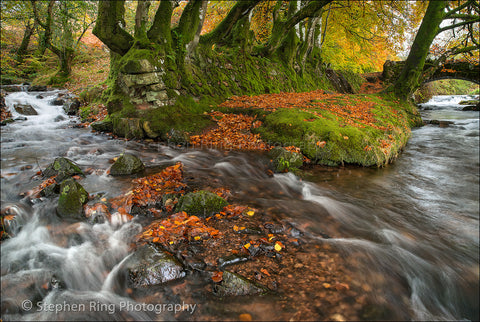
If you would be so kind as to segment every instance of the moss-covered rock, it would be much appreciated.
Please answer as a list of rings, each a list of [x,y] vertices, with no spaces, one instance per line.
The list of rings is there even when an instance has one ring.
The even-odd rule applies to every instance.
[[[184,211],[190,215],[195,215],[203,217],[209,216],[222,210],[228,203],[227,201],[216,194],[211,192],[201,190],[203,191],[193,192],[189,193],[181,197],[177,205],[176,210],[179,211]]]
[[[125,153],[119,157],[111,167],[110,170],[110,175],[115,176],[128,175],[137,173],[143,171],[145,167],[142,161],[136,156],[131,154]]]
[[[144,132],[142,128],[142,122],[140,118],[122,118],[114,117],[112,119],[113,129],[113,133],[121,137],[141,139],[145,137]]]
[[[83,206],[88,200],[89,193],[77,182],[73,178],[69,178],[61,182],[60,189],[60,196],[58,201],[57,210],[57,214],[63,218],[80,219],[84,219]]]
[[[90,125],[93,130],[101,132],[112,132],[113,130],[113,122],[110,120],[101,120],[103,121],[98,121],[93,123]]]
[[[281,147],[276,147],[269,152],[269,156],[272,160],[274,171],[279,173],[283,172],[294,171],[301,167],[303,164],[303,155],[299,153],[289,151]]]
[[[59,182],[63,181],[64,179],[72,176],[77,175],[85,176],[83,172],[76,163],[66,158],[62,157],[57,157],[43,172],[43,176],[46,177],[57,176],[56,181]]]
[[[248,295],[263,294],[267,292],[267,289],[256,283],[238,274],[228,271],[224,271],[222,277],[222,281],[219,283],[214,285],[214,294],[220,297],[231,296],[241,296]]]

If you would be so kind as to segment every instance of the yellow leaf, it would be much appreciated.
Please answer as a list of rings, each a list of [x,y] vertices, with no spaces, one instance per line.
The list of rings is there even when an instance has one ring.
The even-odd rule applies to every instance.
[[[324,283],[322,284],[324,288],[329,288],[332,286],[328,283]]]
[[[248,211],[245,213],[249,216],[253,216],[255,212],[251,210],[249,211]]]
[[[282,246],[277,242],[276,242],[274,247],[276,251],[280,252],[282,250]]]
[[[200,236],[196,236],[195,235],[194,240],[199,240],[202,238]]]
[[[243,247],[247,249],[250,249],[248,248],[252,245],[249,243],[248,243],[243,246]]]

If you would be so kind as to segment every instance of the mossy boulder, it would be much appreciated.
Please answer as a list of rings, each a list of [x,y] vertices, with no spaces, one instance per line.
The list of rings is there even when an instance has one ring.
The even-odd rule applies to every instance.
[[[90,125],[93,130],[100,132],[112,132],[113,130],[113,122],[110,120],[101,120],[103,121],[98,121],[93,123]]]
[[[303,165],[303,155],[299,153],[289,151],[281,147],[276,147],[269,152],[269,156],[272,160],[274,171],[279,173],[283,172],[294,171]]]
[[[238,274],[228,271],[224,271],[222,277],[222,281],[219,283],[214,285],[214,294],[220,297],[229,296],[241,296],[248,295],[263,294],[267,292],[267,289],[248,279]]]
[[[85,176],[83,172],[76,163],[66,158],[62,157],[57,157],[43,172],[43,176],[46,177],[57,176],[56,181],[60,182],[67,178],[72,176],[77,175]]]
[[[65,218],[80,219],[84,219],[83,206],[88,200],[89,195],[87,191],[77,182],[73,178],[69,178],[61,182],[60,189],[60,196],[58,201],[57,210],[57,214],[61,217]]]
[[[110,175],[114,176],[118,176],[134,174],[143,171],[145,167],[142,161],[136,156],[131,154],[125,153],[119,157],[111,167],[110,170]]]
[[[155,245],[151,244],[147,244],[136,250],[134,254],[124,263],[122,268],[127,271],[129,285],[133,287],[144,287],[162,284],[172,280],[175,280],[184,277],[186,273],[182,265],[172,256],[163,251]]]
[[[216,194],[211,192],[201,190],[203,191],[193,192],[189,193],[181,197],[177,205],[176,210],[179,211],[184,211],[190,215],[195,215],[203,217],[209,216],[222,210],[228,203],[227,201]]]
[[[142,128],[142,121],[138,118],[112,118],[113,130],[113,134],[121,137],[141,139],[145,137],[144,132]]]

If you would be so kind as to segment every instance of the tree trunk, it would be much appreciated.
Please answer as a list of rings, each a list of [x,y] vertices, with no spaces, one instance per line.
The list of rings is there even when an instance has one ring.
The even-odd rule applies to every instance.
[[[191,56],[199,42],[201,32],[205,18],[208,1],[206,0],[195,0],[189,2],[185,8],[180,20],[178,29],[182,35],[184,43],[185,43],[186,57]]]
[[[432,43],[439,30],[439,27],[445,16],[445,10],[447,6],[447,1],[430,1],[426,12],[415,38],[407,59],[400,75],[394,85],[394,91],[395,95],[406,101],[421,84],[421,79],[425,61]]]
[[[206,44],[224,44],[228,43],[229,37],[235,25],[246,16],[248,16],[251,11],[259,2],[258,0],[246,0],[244,1],[238,1],[234,6],[229,12],[226,18],[222,20],[220,24],[211,32],[205,35],[200,38],[200,42]]]
[[[124,18],[125,9],[124,6],[124,0],[117,0],[113,1],[98,1],[98,14],[95,26],[93,29],[93,34],[99,38],[110,50],[123,55],[131,48],[134,39],[128,32],[124,30],[125,23]]]
[[[334,0],[313,0],[285,21],[279,21],[275,22],[273,28],[271,36],[269,40],[265,46],[261,50],[262,55],[266,56],[270,55],[278,49],[287,35],[290,30],[303,20],[307,18],[312,18],[318,16],[322,8]]]
[[[52,33],[51,29],[52,21],[53,7],[55,3],[55,0],[50,0],[48,4],[45,22],[42,22],[39,16],[37,9],[37,5],[35,1],[31,0],[35,21],[39,25],[43,28],[43,32],[40,35],[38,47],[35,53],[35,56],[39,57],[43,56],[45,52],[48,47],[48,45],[51,41]]]
[[[150,5],[150,1],[148,0],[139,0],[137,6],[135,18],[135,38],[142,39],[147,39],[147,30],[146,26],[148,21],[148,14]]]
[[[168,0],[161,0],[160,4],[156,12],[153,23],[151,27],[147,33],[148,37],[152,42],[157,43],[161,43],[165,49],[165,53],[170,53],[172,46],[171,23],[171,19],[173,11],[173,5],[172,1]]]
[[[32,24],[29,20],[27,24],[25,27],[25,29],[22,41],[20,46],[17,52],[17,54],[16,58],[17,64],[19,64],[23,63],[24,58],[27,52],[28,46],[30,42],[30,39],[35,29],[36,25],[34,22],[32,26]]]

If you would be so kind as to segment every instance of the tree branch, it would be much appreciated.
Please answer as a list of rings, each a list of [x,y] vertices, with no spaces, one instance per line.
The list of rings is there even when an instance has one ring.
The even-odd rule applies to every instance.
[[[125,10],[124,5],[124,0],[118,0],[114,1],[98,1],[98,14],[95,26],[92,33],[96,36],[112,51],[122,55],[126,54],[133,44],[133,38],[124,28],[125,24],[124,19],[124,14]]]
[[[445,31],[468,25],[478,22],[480,22],[480,17],[476,17],[476,19],[467,21],[465,21],[455,24],[450,25],[439,29],[437,33],[437,35]]]

